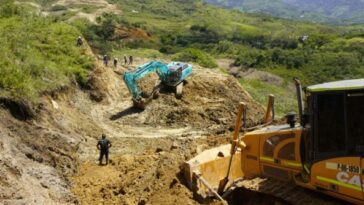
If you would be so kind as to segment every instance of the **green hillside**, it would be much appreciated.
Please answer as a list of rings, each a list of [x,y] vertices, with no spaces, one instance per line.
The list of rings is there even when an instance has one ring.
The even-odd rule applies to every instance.
[[[363,62],[364,48],[364,26],[354,26],[342,27],[292,21],[265,16],[246,14],[236,11],[217,8],[198,1],[138,0],[110,0],[110,2],[119,4],[123,11],[123,15],[118,16],[106,15],[101,19],[101,24],[98,29],[91,25],[93,32],[84,28],[85,34],[94,45],[103,45],[99,48],[105,52],[115,50],[122,52],[119,47],[112,46],[122,44],[124,49],[143,48],[157,51],[164,55],[171,56],[175,59],[187,60],[199,62],[208,67],[214,67],[214,58],[223,57],[235,59],[235,66],[239,66],[243,69],[253,68],[272,72],[281,76],[288,80],[295,75],[300,76],[305,84],[310,84],[342,79],[362,77],[364,72]],[[123,41],[117,42],[106,37],[101,39],[97,34],[97,30],[103,27],[116,27],[120,25],[142,28],[152,36],[152,40],[145,40]]]
[[[364,18],[363,14],[364,6],[364,1],[360,0],[277,0],[273,1],[265,0],[205,0],[205,2],[229,8],[238,9],[246,12],[255,13],[262,13],[285,18],[295,19],[329,23],[338,24],[343,24],[364,23]]]
[[[254,69],[270,72],[282,77],[285,81],[284,86],[295,77],[300,77],[305,85],[328,81],[362,77],[364,73],[364,25],[342,26],[331,26],[319,24],[286,20],[268,16],[243,13],[239,11],[219,8],[205,3],[199,0],[176,1],[162,0],[109,0],[110,3],[117,4],[122,12],[118,16],[109,12],[97,18],[97,25],[82,19],[64,22],[75,14],[64,9],[66,13],[51,17],[42,17],[22,11],[13,5],[11,10],[2,4],[2,9],[7,10],[0,20],[0,37],[5,44],[0,45],[1,55],[0,85],[2,94],[7,96],[26,95],[33,96],[45,90],[55,89],[76,79],[82,84],[87,80],[88,72],[93,63],[82,50],[74,46],[74,38],[81,32],[95,52],[102,54],[118,55],[131,54],[137,57],[160,58],[195,62],[205,67],[217,68],[217,58],[228,58],[234,60],[233,66],[238,66],[241,70]],[[254,97],[266,91],[262,88],[268,84],[242,80],[243,86],[250,87]],[[120,31],[136,31],[129,36],[121,35]],[[42,1],[36,1],[48,9],[50,5]],[[277,87],[271,91],[284,92],[281,88]]]
[[[28,99],[35,100],[43,91],[56,90],[70,83],[74,80],[83,86],[87,81],[89,71],[93,66],[93,57],[85,55],[85,50],[75,47],[75,38],[81,33],[74,27],[61,22],[55,22],[50,18],[39,17],[29,12],[24,8],[13,5],[12,1],[8,1],[0,6],[0,12],[0,93],[0,97],[8,97],[18,99]]]
[[[295,97],[291,90],[286,87],[293,77],[299,77],[305,85],[350,78],[362,78],[364,71],[364,27],[360,25],[352,26],[332,26],[303,22],[298,22],[266,16],[242,13],[238,11],[218,8],[196,0],[184,1],[152,0],[147,1],[139,0],[110,0],[109,2],[118,4],[124,15],[115,16],[108,14],[100,18],[100,25],[81,28],[91,43],[102,52],[108,52],[114,55],[122,55],[130,53],[142,57],[154,57],[196,62],[205,67],[216,67],[216,58],[229,58],[234,59],[234,66],[239,66],[241,70],[254,69],[270,72],[282,77],[285,82],[282,86],[272,85],[254,80],[241,80],[242,85],[248,90],[257,101],[265,104],[267,93],[272,93],[278,96],[285,96],[277,100],[277,108],[279,116],[295,108]],[[112,34],[99,36],[100,30],[112,32],[120,25],[132,28],[136,27],[144,30],[150,34],[152,38],[147,40],[140,39],[128,40],[124,39],[116,40],[112,38]],[[85,25],[78,21],[77,25]]]

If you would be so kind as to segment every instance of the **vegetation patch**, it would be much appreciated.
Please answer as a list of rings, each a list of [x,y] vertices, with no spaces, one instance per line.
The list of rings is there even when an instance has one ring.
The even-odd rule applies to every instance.
[[[77,82],[81,85],[85,85],[88,80],[89,72],[94,66],[94,58],[86,54],[86,49],[75,46],[77,36],[80,35],[77,29],[64,23],[56,22],[52,19],[36,16],[32,14],[28,14],[20,8],[16,6],[10,1],[0,6],[0,39],[1,43],[0,48],[0,97],[8,97],[16,99],[24,99],[35,100],[40,93],[45,91],[54,90],[67,85],[73,81]]]
[[[151,39],[127,44],[124,39],[111,40],[101,32],[100,36],[97,31],[94,35],[100,38],[90,38],[94,45],[98,45],[105,52],[116,49],[116,45],[121,45],[132,49],[139,48],[157,50],[166,55],[171,55],[176,60],[196,62],[204,67],[215,67],[214,57],[223,58],[231,58],[235,60],[234,65],[239,67],[243,70],[251,68],[275,73],[287,80],[291,80],[294,77],[300,77],[304,85],[320,83],[327,81],[339,80],[351,78],[361,78],[364,73],[364,29],[363,25],[341,26],[334,26],[303,22],[292,21],[268,16],[244,13],[234,10],[230,10],[214,7],[195,0],[183,1],[153,0],[145,1],[123,0],[109,0],[109,2],[119,4],[123,10],[122,17],[114,17],[101,21],[102,31],[107,31],[110,25],[103,22],[115,22],[112,27],[125,26],[141,28],[152,35]]]
[[[289,112],[293,111],[297,111],[297,107],[296,94],[294,89],[290,91],[287,87],[274,85],[258,80],[252,79],[240,79],[240,83],[244,88],[246,90],[252,95],[253,99],[263,105],[266,105],[268,101],[268,95],[272,93],[275,97],[275,111],[276,115],[282,117]]]
[[[190,62],[195,62],[204,67],[210,68],[214,68],[218,66],[217,65],[212,57],[206,53],[198,49],[190,48],[188,48],[176,54],[173,58],[173,60],[177,61]]]

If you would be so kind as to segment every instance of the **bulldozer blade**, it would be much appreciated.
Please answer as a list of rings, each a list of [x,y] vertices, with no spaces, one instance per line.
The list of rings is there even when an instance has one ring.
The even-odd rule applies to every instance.
[[[219,194],[223,194],[224,191],[227,184],[228,184],[229,180],[229,176],[232,163],[233,157],[235,155],[231,155],[229,159],[228,169],[226,177],[224,178],[219,182],[218,191]]]
[[[220,194],[221,194],[223,193],[225,188],[229,181],[228,177],[226,177],[220,181],[219,184],[217,192]]]
[[[241,168],[241,156],[239,151],[234,154],[234,157],[231,157],[230,149],[232,145],[227,144],[218,147],[203,151],[203,152],[188,161],[184,165],[184,173],[188,187],[192,190],[199,196],[205,198],[212,195],[210,189],[218,190],[219,186],[223,187],[229,186],[229,181],[234,181],[245,176]],[[200,176],[204,178],[211,188],[207,188],[204,184],[197,182],[194,176],[194,173],[199,173]],[[227,171],[230,163],[231,169],[229,175],[228,181],[224,180],[226,177],[226,169]],[[227,183],[226,185],[222,186],[221,183]],[[231,158],[233,160],[230,162]]]

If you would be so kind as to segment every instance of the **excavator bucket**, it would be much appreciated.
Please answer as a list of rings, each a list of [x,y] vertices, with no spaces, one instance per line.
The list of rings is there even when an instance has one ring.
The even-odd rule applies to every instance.
[[[144,110],[146,105],[146,102],[142,99],[138,100],[134,100],[133,98],[133,107],[139,109]]]

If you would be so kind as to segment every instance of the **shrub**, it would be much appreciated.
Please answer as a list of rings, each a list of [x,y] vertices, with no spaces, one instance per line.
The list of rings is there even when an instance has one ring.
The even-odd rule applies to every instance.
[[[201,50],[192,48],[188,48],[176,54],[173,58],[173,60],[179,61],[190,62],[196,62],[200,65],[204,67],[211,68],[217,67],[217,65],[212,57],[206,53]]]

